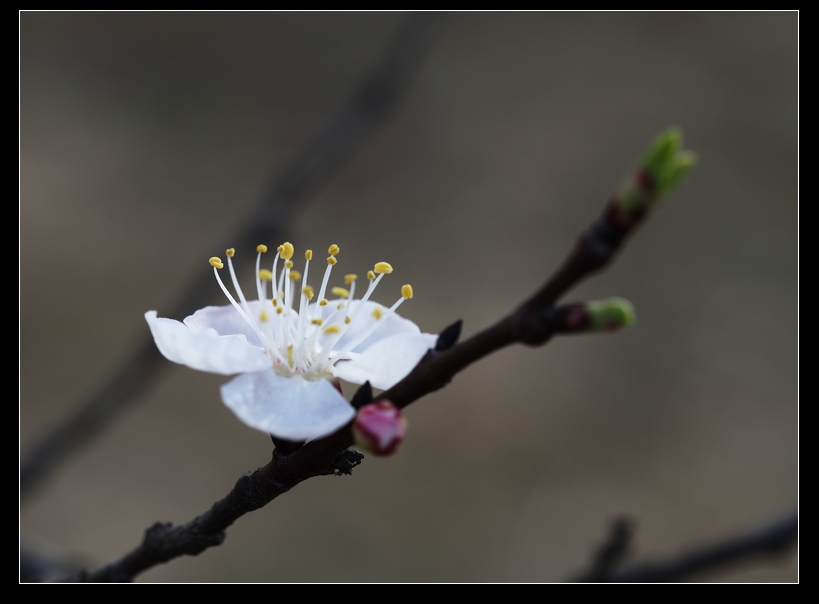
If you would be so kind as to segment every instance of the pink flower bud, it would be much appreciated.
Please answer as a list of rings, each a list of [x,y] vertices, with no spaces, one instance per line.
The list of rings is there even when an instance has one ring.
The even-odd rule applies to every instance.
[[[362,407],[358,412],[353,429],[356,445],[362,449],[378,456],[387,456],[392,454],[396,451],[399,444],[403,441],[406,430],[406,422],[402,415],[400,410],[389,401],[382,399]]]

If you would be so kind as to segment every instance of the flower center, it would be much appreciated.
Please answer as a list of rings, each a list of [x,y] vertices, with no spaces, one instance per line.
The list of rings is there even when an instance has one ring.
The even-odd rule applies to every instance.
[[[257,246],[256,281],[257,299],[248,302],[238,282],[232,261],[235,251],[232,247],[226,251],[227,263],[236,298],[229,292],[218,272],[225,266],[219,257],[213,257],[209,260],[218,283],[232,305],[257,336],[272,362],[275,371],[284,375],[300,374],[304,377],[316,379],[329,376],[331,367],[338,361],[350,358],[351,352],[385,323],[385,318],[395,311],[403,301],[414,296],[411,285],[402,286],[400,298],[388,309],[375,304],[365,305],[382,278],[394,270],[389,263],[379,262],[367,273],[368,287],[360,300],[355,300],[357,274],[347,274],[344,278],[345,287],[333,287],[329,289],[332,301],[325,297],[333,268],[336,264],[339,247],[334,244],[329,247],[326,266],[318,294],[307,282],[313,251],[306,249],[303,274],[294,269],[293,258],[295,251],[292,243],[286,242],[279,246],[270,270],[261,267],[261,257],[269,249],[264,245]],[[366,308],[370,308],[369,318],[362,314]],[[283,265],[276,278],[280,259]],[[349,336],[340,347],[345,334]]]

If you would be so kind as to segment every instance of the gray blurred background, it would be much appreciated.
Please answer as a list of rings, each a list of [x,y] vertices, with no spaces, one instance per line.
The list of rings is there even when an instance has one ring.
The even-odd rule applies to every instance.
[[[450,386],[408,408],[409,436],[395,458],[367,458],[351,477],[314,478],[232,526],[223,546],[150,570],[139,581],[557,581],[583,569],[614,516],[625,513],[637,520],[636,548],[641,558],[664,555],[747,527],[795,508],[798,497],[798,15],[794,13],[465,14],[449,16],[395,113],[325,187],[297,208],[288,238],[301,250],[339,244],[342,272],[361,272],[383,259],[396,268],[375,297],[388,305],[407,281],[417,293],[401,312],[432,333],[461,317],[467,335],[499,317],[535,288],[563,257],[652,138],[667,126],[680,126],[700,162],[607,271],[576,289],[570,298],[627,297],[637,306],[638,324],[626,333],[556,339],[545,348],[508,348],[459,375]],[[269,183],[351,93],[404,16],[397,13],[43,13],[21,13],[20,438],[23,454],[117,368],[148,332],[142,313],[152,308],[164,317],[183,287],[202,271]],[[22,542],[95,568],[137,545],[145,528],[157,521],[187,522],[228,491],[240,475],[269,461],[270,439],[238,422],[218,399],[222,378],[173,365],[160,383],[87,447],[68,459],[21,509]],[[723,581],[797,581],[798,557],[794,554],[701,579]],[[257,241],[234,241],[238,262],[251,266]]]

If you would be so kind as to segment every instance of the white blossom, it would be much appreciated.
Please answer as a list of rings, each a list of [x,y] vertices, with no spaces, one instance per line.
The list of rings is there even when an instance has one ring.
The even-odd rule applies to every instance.
[[[393,271],[388,263],[380,262],[367,274],[369,284],[362,298],[354,299],[357,275],[345,275],[345,287],[327,288],[339,248],[331,245],[327,264],[318,295],[306,283],[313,251],[306,251],[303,278],[293,267],[294,248],[289,242],[279,246],[271,271],[259,267],[267,246],[259,245],[256,266],[256,299],[247,300],[239,285],[231,259],[235,251],[227,249],[227,262],[236,297],[231,294],[218,274],[224,263],[218,258],[209,259],[218,282],[231,305],[204,307],[180,322],[158,316],[155,310],[144,314],[160,352],[170,360],[198,370],[227,375],[241,374],[221,387],[222,400],[245,424],[284,439],[297,441],[314,439],[331,433],[354,418],[355,411],[338,390],[336,377],[358,384],[368,381],[376,388],[388,389],[406,375],[435,343],[436,335],[422,333],[415,324],[394,312],[403,301],[412,297],[412,287],[404,284],[400,300],[387,309],[369,299],[382,278]],[[280,259],[284,266],[275,280]]]

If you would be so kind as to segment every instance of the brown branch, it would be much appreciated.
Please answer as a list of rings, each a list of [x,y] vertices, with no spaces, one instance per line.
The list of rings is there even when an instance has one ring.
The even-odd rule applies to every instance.
[[[272,183],[242,227],[228,241],[275,241],[283,238],[294,207],[323,185],[390,113],[396,106],[442,22],[442,14],[413,13],[403,22],[351,97]],[[21,463],[20,484],[21,497],[27,495],[58,462],[65,459],[97,434],[128,405],[136,401],[156,382],[161,370],[168,366],[148,335],[133,353],[102,387],[77,404],[73,414],[41,439],[28,453]],[[209,300],[214,291],[212,277],[204,271],[197,271],[202,277],[190,285],[168,312],[168,316],[186,316]]]
[[[465,341],[445,350],[436,349],[429,354],[402,380],[381,395],[400,408],[404,408],[419,398],[448,384],[456,374],[478,360],[510,344],[519,343],[534,346],[544,345],[556,333],[572,331],[565,323],[567,316],[552,305],[581,280],[602,269],[611,261],[626,239],[638,227],[639,221],[626,224],[617,220],[612,201],[602,216],[578,240],[572,252],[550,279],[526,301],[504,318]]]
[[[699,546],[663,560],[631,564],[619,570],[615,569],[622,562],[630,536],[630,529],[617,535],[615,530],[601,552],[617,542],[617,556],[603,564],[597,558],[591,571],[572,580],[579,582],[614,582],[647,583],[684,581],[703,573],[720,571],[727,567],[762,557],[779,557],[790,551],[798,539],[798,513],[794,513],[768,522],[737,535],[733,535],[706,545]]]
[[[398,408],[404,408],[422,396],[446,386],[457,373],[483,357],[513,343],[543,346],[554,334],[577,332],[574,320],[577,305],[553,306],[557,299],[576,283],[607,265],[640,221],[622,222],[613,209],[617,201],[612,200],[600,219],[580,237],[572,253],[550,279],[525,302],[503,319],[460,344],[456,343],[461,326],[459,321],[443,331],[437,344],[404,379],[378,397],[392,401]],[[304,480],[316,476],[345,473],[360,460],[349,448],[354,442],[351,422],[330,435],[302,445],[276,439],[271,462],[239,480],[230,493],[204,514],[184,525],[156,524],[147,530],[142,544],[124,557],[93,573],[85,573],[71,578],[82,581],[128,581],[148,568],[182,555],[195,555],[223,541],[225,529],[243,514],[261,507]],[[370,401],[371,390],[366,383],[354,398],[362,405]]]

